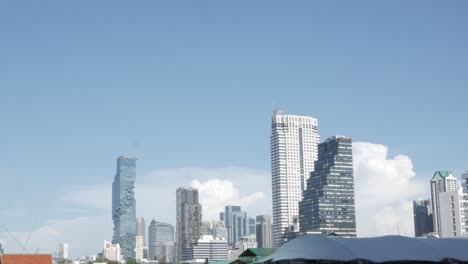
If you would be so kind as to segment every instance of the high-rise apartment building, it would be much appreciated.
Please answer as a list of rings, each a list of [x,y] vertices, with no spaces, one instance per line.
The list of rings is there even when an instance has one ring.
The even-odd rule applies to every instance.
[[[343,237],[356,237],[356,223],[354,195],[354,184],[352,150],[352,139],[342,136],[335,136],[318,145],[318,159],[315,163],[315,171],[311,173],[311,177],[307,180],[307,190],[303,193],[304,198],[300,203],[299,228],[301,232],[313,231],[329,232],[333,232]]]
[[[256,239],[259,248],[271,248],[272,246],[272,229],[271,216],[267,215],[260,215],[256,217]]]
[[[135,183],[136,177],[136,160],[137,159],[123,156],[117,158],[117,170],[112,187],[112,215],[114,226],[113,243],[120,245],[124,259],[135,258],[136,217]]]
[[[450,171],[436,171],[430,181],[431,187],[431,192],[432,212],[433,220],[434,232],[442,238],[442,231],[441,224],[442,226],[441,205],[440,194],[444,192],[458,191],[459,187],[458,184],[458,180],[454,177]]]
[[[198,198],[198,190],[190,188],[177,188],[176,199],[176,244],[175,261],[178,263],[183,260],[184,253],[189,247],[191,243],[199,239],[201,234],[202,208]]]
[[[455,237],[465,236],[465,208],[463,208],[463,200],[465,200],[466,194],[459,189],[458,190],[448,191],[439,193],[439,197],[440,219],[439,226],[440,236],[444,238]]]
[[[148,230],[148,258],[152,260],[159,260],[163,257],[163,253],[162,246],[166,243],[170,242],[174,243],[174,226],[166,223],[159,222],[153,219],[150,223]]]
[[[228,233],[228,244],[231,246],[235,246],[235,243],[242,237],[248,235],[248,223],[247,216],[246,212],[242,211],[240,206],[234,206],[230,205],[225,207],[225,223]]]
[[[413,201],[414,228],[415,230],[415,237],[423,237],[429,234],[434,232],[433,226],[433,222],[431,204],[429,199],[427,200],[423,200]]]
[[[144,243],[143,247],[147,247],[146,237],[145,232],[146,234],[146,226],[144,218],[140,217],[136,219],[137,225],[136,227],[137,231],[137,236],[142,236],[143,238],[143,243]]]
[[[271,158],[272,180],[273,227],[273,247],[281,247],[284,234],[288,232],[289,228],[293,223],[293,218],[299,216],[299,203],[302,197],[302,193],[306,188],[306,182],[310,174],[314,169],[314,162],[317,158],[317,147],[320,141],[317,127],[319,122],[315,118],[306,116],[286,115],[277,110],[273,113],[271,132]]]

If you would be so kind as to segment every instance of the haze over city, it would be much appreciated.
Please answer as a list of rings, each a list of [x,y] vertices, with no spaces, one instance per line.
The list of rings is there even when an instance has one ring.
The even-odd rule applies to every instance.
[[[112,240],[112,184],[116,171],[116,158],[121,155],[136,157],[136,215],[149,221],[153,218],[176,225],[176,189],[180,187],[198,188],[204,220],[215,220],[226,205],[239,205],[252,216],[272,213],[270,138],[273,112],[281,108],[286,114],[310,116],[317,119],[320,142],[338,134],[352,138],[356,207],[357,236],[362,237],[395,234],[414,236],[412,201],[430,197],[429,182],[435,171],[450,170],[456,178],[468,169],[468,63],[468,3],[460,1],[329,2],[298,1],[287,6],[276,1],[234,2],[152,2],[129,3],[110,1],[2,1],[0,5],[0,160],[2,191],[0,243],[12,253],[24,250],[4,229],[26,244],[29,252],[55,253],[59,243],[68,242],[72,257],[94,254],[101,250],[103,240]]]

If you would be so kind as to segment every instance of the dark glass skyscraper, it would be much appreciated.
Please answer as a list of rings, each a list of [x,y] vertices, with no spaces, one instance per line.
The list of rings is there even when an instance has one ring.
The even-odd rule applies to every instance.
[[[114,225],[113,243],[116,244],[116,243],[120,244],[122,254],[124,259],[135,258],[136,216],[135,184],[136,174],[136,159],[122,156],[117,158],[117,170],[113,184],[112,197],[112,217]]]
[[[356,237],[356,224],[354,196],[353,162],[352,155],[352,140],[343,136],[335,136],[318,145],[318,159],[315,163],[315,171],[311,173],[311,177],[307,181],[307,189],[304,193],[303,198],[299,205],[300,232],[312,231],[333,232],[344,237]]]
[[[414,224],[415,232],[415,236],[418,237],[426,236],[430,233],[434,232],[433,223],[433,218],[430,200],[426,200],[413,201]]]

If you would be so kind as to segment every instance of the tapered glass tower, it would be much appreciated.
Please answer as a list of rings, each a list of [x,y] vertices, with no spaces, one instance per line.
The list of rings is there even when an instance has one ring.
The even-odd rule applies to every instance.
[[[120,244],[122,254],[124,259],[135,258],[135,239],[137,230],[136,221],[136,205],[135,194],[136,164],[136,160],[137,159],[123,156],[117,158],[117,170],[113,184],[112,195],[112,217],[114,225],[113,244]]]

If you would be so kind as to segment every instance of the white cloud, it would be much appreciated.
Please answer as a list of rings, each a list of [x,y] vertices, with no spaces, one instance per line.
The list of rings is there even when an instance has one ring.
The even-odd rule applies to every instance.
[[[373,236],[394,234],[398,234],[412,236],[414,235],[414,229],[412,215],[412,200],[419,198],[425,193],[426,185],[421,181],[417,179],[413,168],[412,160],[407,155],[397,155],[393,157],[388,157],[388,148],[384,145],[361,142],[355,142],[353,146],[354,172],[355,178],[355,189],[357,217],[357,230],[359,236]]]
[[[248,212],[249,216],[254,217],[255,213],[259,211],[258,209],[263,207],[259,203],[266,195],[262,192],[256,192],[246,195],[241,195],[240,189],[234,185],[232,181],[226,180],[214,179],[210,179],[203,182],[196,180],[192,181],[191,186],[199,190],[199,198],[202,205],[203,215],[203,220],[215,220],[219,219],[219,212],[224,212],[224,207],[227,205],[240,205],[243,209],[243,210]]]

